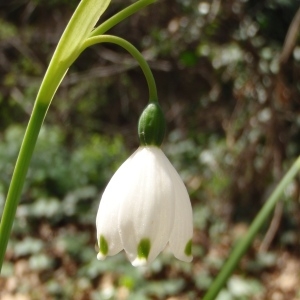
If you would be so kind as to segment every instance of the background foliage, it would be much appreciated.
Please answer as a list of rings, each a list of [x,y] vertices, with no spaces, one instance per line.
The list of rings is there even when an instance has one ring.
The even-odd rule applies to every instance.
[[[160,100],[167,117],[168,131],[163,148],[184,179],[189,190],[194,210],[194,260],[192,264],[181,263],[166,253],[160,256],[149,269],[133,269],[122,253],[103,262],[96,261],[94,221],[100,195],[112,174],[126,157],[138,146],[136,127],[138,117],[148,100],[146,83],[137,65],[123,50],[111,45],[95,46],[83,53],[71,68],[56,96],[47,116],[33,159],[17,216],[0,283],[0,299],[145,299],[199,299],[207,289],[236,241],[247,229],[248,225],[287,168],[299,153],[300,120],[299,92],[300,54],[299,35],[295,35],[290,46],[285,44],[288,29],[299,7],[299,0],[232,0],[226,1],[160,0],[156,4],[133,16],[109,32],[129,40],[143,52],[153,70],[157,81]],[[65,26],[79,1],[51,0],[13,0],[0,5],[0,212],[2,208],[19,148],[38,88],[54,49]],[[290,185],[269,222],[218,299],[296,299],[300,297],[299,260],[299,233],[300,221],[299,178]],[[128,1],[113,1],[103,20],[128,5]],[[295,28],[299,31],[299,20]]]

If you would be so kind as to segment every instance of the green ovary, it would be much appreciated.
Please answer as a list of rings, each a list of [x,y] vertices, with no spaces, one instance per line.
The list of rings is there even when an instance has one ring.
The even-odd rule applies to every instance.
[[[192,254],[192,240],[189,240],[186,245],[185,248],[184,252],[187,256],[191,256]]]
[[[99,246],[100,250],[99,252],[105,256],[107,255],[108,251],[108,244],[104,236],[102,234],[100,237]]]
[[[150,250],[151,246],[151,243],[149,239],[145,238],[146,239],[142,239],[139,244],[137,250],[138,258],[141,259],[145,259],[147,260]]]
[[[163,112],[160,107],[158,103],[149,103],[142,113],[139,120],[138,127],[138,132],[141,145],[146,146],[152,145],[157,146],[161,145],[164,138],[165,132],[165,120]]]

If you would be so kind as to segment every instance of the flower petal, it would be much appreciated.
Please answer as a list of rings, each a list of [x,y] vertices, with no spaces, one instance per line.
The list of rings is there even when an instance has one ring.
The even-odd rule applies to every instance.
[[[171,169],[175,192],[175,214],[174,223],[169,242],[170,249],[173,253],[175,257],[181,260],[188,262],[192,261],[192,253],[191,253],[193,230],[193,217],[191,204],[189,196],[186,188],[182,180],[177,172],[171,164]]]
[[[131,156],[122,164],[111,179],[106,188],[102,196],[98,210],[97,216],[96,218],[97,236],[99,247],[99,253],[97,257],[99,259],[104,259],[108,255],[114,255],[121,251],[123,248],[120,237],[117,224],[118,217],[120,205],[123,196],[122,185],[124,184],[124,180],[130,171],[130,166]]]
[[[152,262],[158,254],[164,249],[169,239],[174,221],[174,209],[173,200],[175,196],[172,181],[168,173],[168,167],[169,161],[161,150],[156,147],[153,146],[149,147],[140,147],[134,154],[130,163],[130,177],[125,178],[127,184],[123,186],[124,197],[120,206],[118,222],[121,240],[125,250],[129,258],[133,265],[141,265]]]

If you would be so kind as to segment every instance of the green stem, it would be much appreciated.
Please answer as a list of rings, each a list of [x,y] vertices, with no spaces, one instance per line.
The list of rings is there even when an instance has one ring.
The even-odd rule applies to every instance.
[[[119,37],[108,35],[104,35],[100,36],[97,36],[89,38],[88,38],[82,46],[82,51],[86,48],[92,45],[100,43],[111,43],[116,44],[122,47],[126,50],[136,59],[140,66],[146,78],[149,90],[149,102],[156,102],[158,101],[156,84],[151,70],[148,64],[142,55],[132,44],[125,40]]]
[[[107,20],[100,25],[91,32],[90,37],[97,36],[101,35],[106,32],[114,26],[138,11],[143,8],[157,1],[158,0],[140,0],[129,6],[124,9]]]
[[[298,173],[300,169],[300,156],[298,158],[277,186],[273,193],[270,196],[252,223],[247,233],[236,245],[228,259],[225,263],[220,272],[210,287],[203,300],[214,300],[227,281],[230,276],[233,272],[242,257],[250,246],[259,230],[260,230],[271,213],[275,207],[276,203],[280,200],[280,197],[284,190],[292,180]]]
[[[34,106],[32,114],[23,141],[14,172],[7,197],[5,206],[3,212],[0,229],[0,271],[1,269],[5,254],[7,245],[12,227],[16,211],[18,204],[18,200],[20,197],[25,179],[37,138],[42,124],[48,108],[48,106],[43,103],[39,102]]]

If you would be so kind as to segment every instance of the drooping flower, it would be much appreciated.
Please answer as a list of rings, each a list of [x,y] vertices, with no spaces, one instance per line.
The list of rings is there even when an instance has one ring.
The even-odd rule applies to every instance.
[[[167,245],[176,258],[188,262],[192,261],[191,242],[193,231],[192,210],[190,200],[185,186],[179,175],[161,149],[156,145],[147,145],[148,137],[147,128],[142,128],[143,138],[142,144],[121,166],[110,180],[101,198],[96,220],[97,236],[99,248],[98,259],[103,259],[107,256],[114,255],[124,249],[133,266],[144,265],[152,262]],[[158,135],[152,130],[150,139]],[[153,129],[153,124],[149,127]]]

